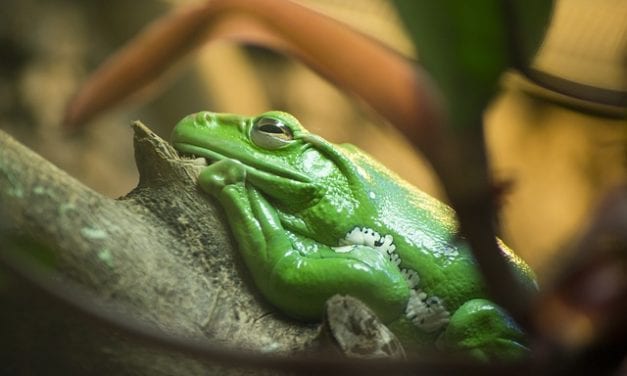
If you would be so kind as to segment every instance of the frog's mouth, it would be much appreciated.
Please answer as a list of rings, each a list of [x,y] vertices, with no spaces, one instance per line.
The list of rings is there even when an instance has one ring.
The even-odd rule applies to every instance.
[[[311,183],[312,179],[308,176],[287,167],[270,163],[264,160],[248,156],[231,157],[206,148],[182,142],[175,142],[173,145],[180,155],[190,158],[196,164],[202,166],[207,166],[218,161],[230,158],[240,161],[246,167],[246,171],[249,176],[256,180],[264,180],[266,181],[278,178],[282,178],[296,182],[303,183]]]

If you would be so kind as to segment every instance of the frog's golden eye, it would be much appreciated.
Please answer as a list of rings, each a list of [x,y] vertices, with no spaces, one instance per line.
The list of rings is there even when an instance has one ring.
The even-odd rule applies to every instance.
[[[278,149],[288,144],[294,139],[292,130],[280,120],[272,117],[259,117],[253,124],[250,134],[251,139],[257,146],[268,149]]]

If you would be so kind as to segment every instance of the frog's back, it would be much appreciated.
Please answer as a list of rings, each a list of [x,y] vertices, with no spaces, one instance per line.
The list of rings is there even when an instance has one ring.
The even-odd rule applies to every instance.
[[[379,220],[390,230],[395,230],[402,235],[413,238],[412,234],[419,235],[423,233],[428,234],[435,239],[450,245],[450,238],[457,236],[457,225],[454,212],[449,206],[408,183],[364,152],[355,146],[348,144],[341,144],[341,148],[345,151],[346,155],[357,168],[357,173],[360,186],[357,188],[375,205]],[[424,239],[413,239],[416,246],[420,245]]]
[[[416,268],[420,278],[420,285],[429,290],[431,294],[446,298],[451,305],[459,307],[466,299],[485,297],[485,290],[481,277],[478,273],[476,263],[466,243],[458,236],[458,228],[454,211],[447,205],[411,185],[353,145],[343,144],[342,148],[357,167],[359,172],[362,194],[369,197],[377,213],[375,226],[393,235],[403,266]],[[536,288],[533,274],[527,265],[501,242],[502,250],[521,279],[531,287]]]

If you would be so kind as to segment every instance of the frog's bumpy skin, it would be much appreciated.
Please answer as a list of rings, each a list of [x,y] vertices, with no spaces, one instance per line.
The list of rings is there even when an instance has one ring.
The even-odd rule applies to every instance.
[[[450,313],[445,307],[441,299],[436,296],[429,296],[423,291],[418,288],[420,280],[418,273],[413,270],[400,267],[401,260],[399,256],[395,251],[394,238],[390,235],[381,235],[372,229],[356,227],[345,235],[345,237],[339,241],[340,246],[335,250],[338,252],[350,252],[352,246],[360,245],[370,247],[381,252],[387,257],[389,261],[396,265],[400,270],[411,290],[410,295],[405,312],[406,317],[418,327],[426,332],[432,332],[441,328],[449,322]]]

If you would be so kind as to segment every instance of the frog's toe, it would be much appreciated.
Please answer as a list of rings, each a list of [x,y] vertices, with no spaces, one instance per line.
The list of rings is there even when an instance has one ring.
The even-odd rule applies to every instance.
[[[216,194],[223,190],[225,186],[244,182],[246,177],[246,170],[244,165],[239,161],[231,159],[224,159],[210,165],[202,170],[198,178],[199,183],[205,192],[212,194]]]
[[[529,350],[525,345],[525,335],[516,323],[506,314],[504,310],[488,300],[482,299],[473,299],[460,306],[451,317],[447,329],[438,337],[437,346],[441,350],[453,352],[462,352],[478,360],[517,360],[529,355]]]

